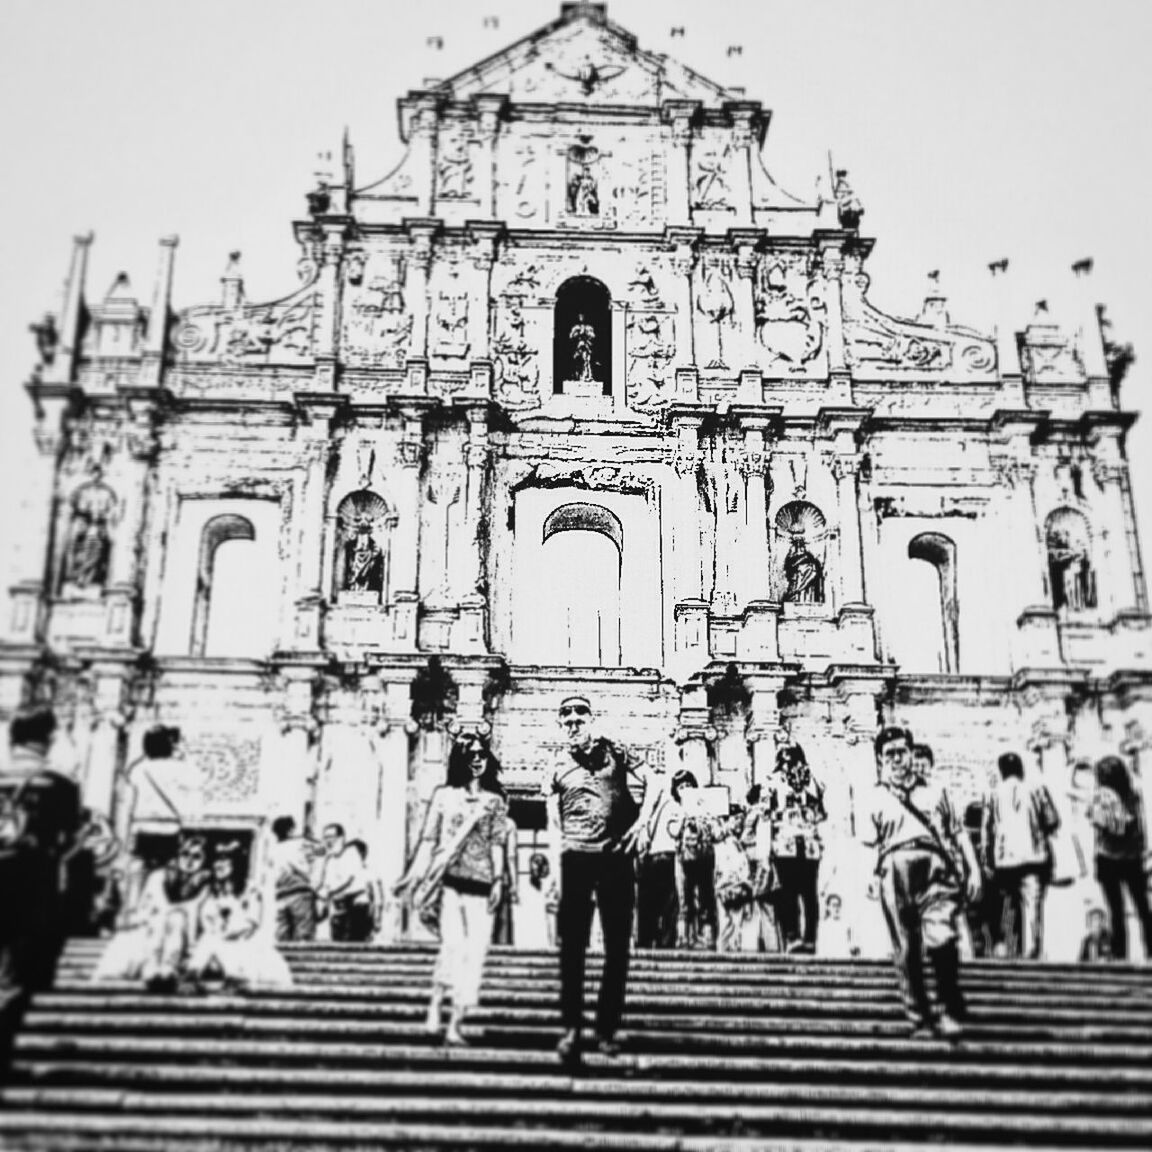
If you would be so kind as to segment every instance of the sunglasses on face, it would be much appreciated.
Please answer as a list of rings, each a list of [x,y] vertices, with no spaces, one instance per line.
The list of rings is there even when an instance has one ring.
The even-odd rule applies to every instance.
[[[591,710],[589,706],[580,704],[568,705],[561,707],[559,715],[563,718],[573,716],[578,716],[585,717],[591,715]]]

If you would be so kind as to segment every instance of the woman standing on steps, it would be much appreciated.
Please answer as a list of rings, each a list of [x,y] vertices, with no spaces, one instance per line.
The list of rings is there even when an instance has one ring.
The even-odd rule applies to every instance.
[[[439,1034],[444,996],[451,996],[452,1012],[444,1041],[454,1047],[468,1044],[460,1029],[467,1013],[477,1005],[484,961],[492,934],[493,915],[501,900],[505,871],[505,795],[498,781],[499,765],[482,735],[470,734],[456,740],[449,755],[446,783],[432,794],[414,859],[393,890],[398,897],[409,896],[426,926],[440,935],[440,948],[433,974],[433,984],[426,1024],[428,1033]]]

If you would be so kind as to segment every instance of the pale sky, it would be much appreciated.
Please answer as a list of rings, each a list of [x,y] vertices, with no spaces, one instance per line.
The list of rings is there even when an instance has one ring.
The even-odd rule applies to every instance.
[[[241,249],[249,299],[274,298],[296,286],[291,220],[302,216],[318,152],[337,149],[346,124],[356,147],[358,184],[382,175],[400,158],[394,101],[426,78],[444,78],[556,17],[557,0],[197,0],[192,4],[158,0],[5,0],[0,9],[0,144],[8,172],[0,193],[0,450],[10,495],[0,525],[0,579],[37,574],[13,550],[15,514],[31,461],[30,406],[22,389],[36,357],[28,324],[57,307],[74,233],[94,231],[88,298],[99,300],[122,269],[145,304],[150,299],[159,236],[178,233],[174,304],[215,301],[228,251]],[[608,16],[636,34],[643,49],[669,53],[718,82],[740,86],[774,112],[765,151],[767,167],[784,187],[809,199],[830,149],[866,206],[862,232],[878,240],[870,266],[873,304],[896,315],[916,315],[929,269],[940,269],[954,322],[990,330],[987,262],[1007,256],[1015,312],[1005,320],[1023,328],[1042,297],[1059,320],[1075,259],[1092,256],[1095,296],[1108,304],[1117,338],[1135,343],[1138,359],[1124,390],[1125,407],[1139,409],[1152,382],[1152,234],[1144,175],[1152,170],[1152,76],[1145,59],[1152,40],[1152,5],[1146,0],[754,0],[612,0]],[[1129,441],[1145,557],[1152,548],[1152,427],[1139,423]],[[498,16],[498,30],[482,28],[484,16]]]

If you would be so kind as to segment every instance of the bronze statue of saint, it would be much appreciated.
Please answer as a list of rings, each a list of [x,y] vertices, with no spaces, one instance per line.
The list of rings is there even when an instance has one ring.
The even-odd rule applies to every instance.
[[[822,567],[819,562],[807,548],[802,535],[794,535],[784,565],[786,584],[783,600],[788,602],[809,603],[822,603],[824,599],[824,584]]]
[[[573,358],[577,371],[572,379],[580,381],[594,381],[593,368],[593,354],[596,335],[593,326],[585,321],[584,315],[580,314],[570,333],[570,339],[573,345]]]
[[[111,543],[106,521],[102,517],[78,508],[74,518],[72,538],[65,559],[64,583],[80,588],[103,587],[107,580]]]
[[[384,575],[384,554],[372,536],[370,524],[363,522],[356,525],[355,535],[344,544],[345,563],[344,578],[345,591],[381,593],[383,589]]]

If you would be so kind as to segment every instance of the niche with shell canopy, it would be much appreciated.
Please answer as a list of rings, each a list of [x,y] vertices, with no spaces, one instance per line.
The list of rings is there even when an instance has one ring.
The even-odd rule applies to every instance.
[[[390,583],[391,535],[398,518],[385,499],[366,487],[344,496],[337,508],[333,585],[334,598],[339,602],[372,604],[387,603]]]
[[[808,501],[796,500],[781,507],[775,516],[776,554],[775,598],[782,602],[802,604],[824,604],[827,598],[826,579],[827,575],[826,560],[828,529],[824,515],[818,507]]]

